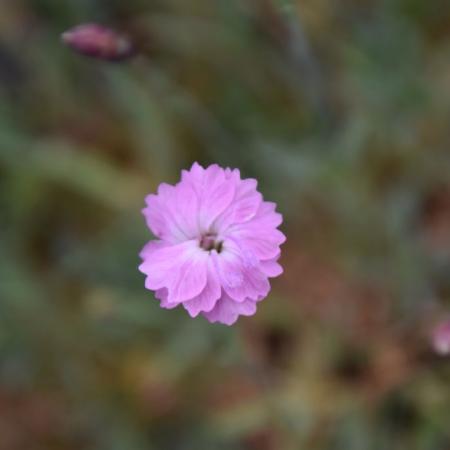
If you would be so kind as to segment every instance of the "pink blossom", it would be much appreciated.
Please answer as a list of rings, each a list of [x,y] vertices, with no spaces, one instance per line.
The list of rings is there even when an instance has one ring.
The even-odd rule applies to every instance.
[[[282,223],[282,216],[275,211],[276,204],[264,201],[257,189],[257,181],[253,179],[241,179],[239,170],[223,169],[215,164],[205,168],[195,162],[189,171],[183,171],[181,181],[174,186],[162,183],[157,193],[146,196],[147,207],[142,210],[148,226],[157,239],[147,243],[140,254],[143,261],[138,269],[146,275],[145,288],[155,291],[156,298],[160,300],[161,307],[170,309],[182,304],[192,318],[200,314],[212,322],[219,322],[229,325],[233,324],[240,315],[249,316],[255,314],[258,302],[268,295],[270,288],[268,278],[280,275],[283,269],[277,262],[280,256],[280,246],[285,240],[284,234],[276,228]]]

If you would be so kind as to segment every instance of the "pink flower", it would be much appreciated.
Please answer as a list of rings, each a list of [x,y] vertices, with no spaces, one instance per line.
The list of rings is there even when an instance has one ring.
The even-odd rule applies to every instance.
[[[143,261],[138,269],[146,275],[145,288],[155,291],[156,298],[160,300],[161,307],[171,309],[181,304],[193,318],[201,314],[211,322],[219,322],[229,325],[233,324],[240,315],[250,316],[256,312],[257,303],[266,297],[270,290],[269,277],[276,277],[282,273],[282,268],[277,262],[280,256],[280,246],[285,240],[285,236],[276,228],[282,223],[282,216],[275,211],[276,204],[263,201],[262,195],[256,190],[257,181],[253,179],[241,179],[239,170],[223,169],[214,164],[205,169],[195,162],[189,171],[183,171],[181,181],[175,185],[161,184],[157,194],[149,194],[146,199],[147,206],[143,211],[148,227],[158,239],[147,243],[140,255]]]

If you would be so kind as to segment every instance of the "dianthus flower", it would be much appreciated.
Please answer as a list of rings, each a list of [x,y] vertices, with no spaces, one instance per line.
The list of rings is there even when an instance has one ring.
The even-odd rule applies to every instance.
[[[257,190],[257,181],[253,179],[241,179],[239,170],[224,169],[215,164],[205,168],[195,162],[189,171],[182,171],[182,179],[174,186],[163,183],[159,186],[157,194],[151,194],[146,197],[146,207],[143,211],[148,227],[158,239],[147,243],[139,255],[143,261],[138,269],[146,275],[145,288],[154,290],[161,307],[170,309],[182,304],[192,318],[201,314],[211,322],[219,322],[229,325],[233,324],[240,315],[249,316],[256,312],[257,303],[267,296],[271,287],[267,278],[279,276],[283,271],[277,261],[280,256],[280,246],[285,240],[285,236],[276,228],[282,223],[282,216],[276,212],[274,203],[263,201],[262,195]]]

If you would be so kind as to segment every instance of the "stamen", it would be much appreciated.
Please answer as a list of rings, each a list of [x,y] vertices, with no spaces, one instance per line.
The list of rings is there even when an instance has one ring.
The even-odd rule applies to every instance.
[[[216,240],[217,236],[214,234],[208,233],[201,237],[199,244],[200,247],[206,251],[210,251],[215,250],[219,253],[222,251],[223,247],[223,242],[221,241]]]

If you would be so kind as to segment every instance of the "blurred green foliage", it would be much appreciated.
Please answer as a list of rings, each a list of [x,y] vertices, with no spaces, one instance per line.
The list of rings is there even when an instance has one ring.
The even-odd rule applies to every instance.
[[[243,449],[447,450],[450,446],[450,374],[448,361],[431,353],[428,337],[435,322],[447,312],[450,298],[450,3],[446,0],[342,0],[215,0],[3,0],[0,4],[0,450],[96,449]],[[258,178],[263,195],[279,204],[287,237],[282,260],[286,274],[274,281],[272,292],[254,317],[241,319],[232,329],[189,318],[185,312],[161,310],[137,270],[139,249],[151,238],[140,213],[145,195],[163,181],[172,182],[194,161],[239,167],[244,175]],[[125,31],[139,43],[140,54],[127,63],[112,64],[81,57],[61,45],[60,33],[81,22],[100,22]]]

